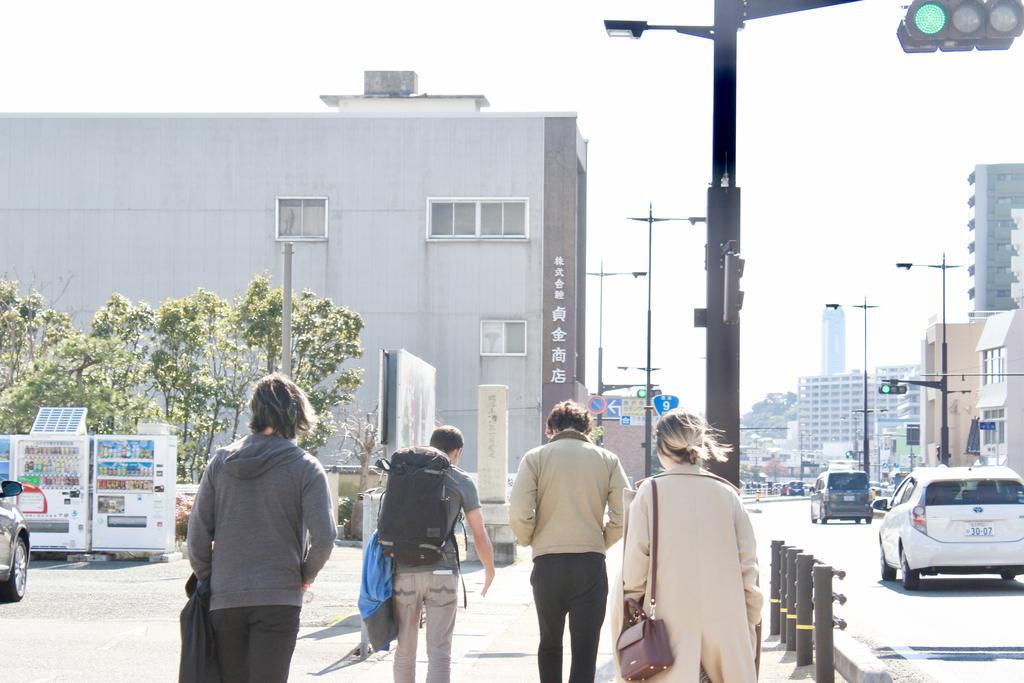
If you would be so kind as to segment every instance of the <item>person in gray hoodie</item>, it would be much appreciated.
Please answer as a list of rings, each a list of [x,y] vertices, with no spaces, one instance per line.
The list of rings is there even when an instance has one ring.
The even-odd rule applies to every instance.
[[[204,472],[188,525],[188,551],[193,570],[199,580],[210,580],[210,607],[222,683],[285,683],[296,641],[303,597],[330,556],[337,530],[325,471],[319,461],[295,445],[296,435],[315,426],[316,415],[303,391],[289,379],[275,372],[258,381],[251,402],[251,434],[217,451]]]

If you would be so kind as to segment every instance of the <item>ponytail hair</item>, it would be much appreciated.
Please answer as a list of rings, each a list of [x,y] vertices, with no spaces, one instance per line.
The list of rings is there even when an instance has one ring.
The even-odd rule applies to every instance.
[[[278,435],[288,439],[294,439],[300,433],[304,433],[313,429],[317,422],[317,416],[306,395],[295,383],[280,373],[273,373],[262,378],[256,385],[250,403],[251,416],[250,427],[253,433],[261,433],[269,427]]]

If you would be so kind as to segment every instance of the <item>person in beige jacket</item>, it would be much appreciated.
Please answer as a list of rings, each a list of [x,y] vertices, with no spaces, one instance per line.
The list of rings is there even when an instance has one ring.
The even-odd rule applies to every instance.
[[[587,409],[569,400],[554,406],[546,424],[550,443],[528,452],[521,462],[510,496],[510,522],[519,544],[532,547],[534,567],[531,577],[539,626],[538,666],[540,683],[562,683],[563,637],[566,619],[568,615],[572,655],[569,683],[593,683],[601,628],[605,618],[608,584],[604,553],[622,537],[623,491],[629,486],[618,456],[591,443],[587,436],[593,426]]]
[[[666,623],[674,656],[674,666],[648,680],[655,681],[697,683],[705,674],[714,683],[756,683],[755,659],[758,645],[755,627],[760,623],[763,598],[759,585],[755,537],[750,520],[734,486],[702,469],[701,465],[710,459],[724,460],[726,449],[718,444],[709,425],[700,415],[677,409],[662,416],[656,428],[658,454],[665,471],[657,476],[659,529],[656,617]],[[613,640],[622,631],[623,597],[641,600],[648,615],[653,612],[647,591],[652,569],[650,560],[653,504],[650,479],[641,483],[629,506],[623,552],[622,579],[611,596]]]

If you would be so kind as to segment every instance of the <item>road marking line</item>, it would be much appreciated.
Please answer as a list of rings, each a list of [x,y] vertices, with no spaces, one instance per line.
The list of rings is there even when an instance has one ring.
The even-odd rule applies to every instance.
[[[337,617],[337,618],[329,622],[328,623],[328,627],[333,627],[350,618],[360,613],[355,612],[350,614]]]

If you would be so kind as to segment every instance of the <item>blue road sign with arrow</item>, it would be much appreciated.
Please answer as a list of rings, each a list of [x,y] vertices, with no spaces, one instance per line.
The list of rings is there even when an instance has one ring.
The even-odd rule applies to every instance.
[[[979,430],[992,431],[996,430],[996,422],[992,421],[982,421],[978,423]]]
[[[678,407],[680,403],[679,396],[663,394],[654,397],[652,402],[655,409],[660,416]]]
[[[605,397],[606,401],[605,416],[612,419],[619,419],[622,415],[621,411],[622,405],[622,401],[621,397],[613,397],[609,396]]]

